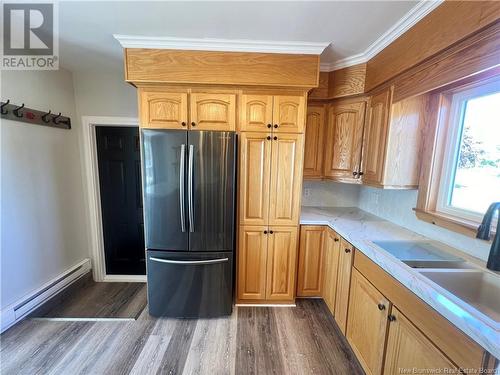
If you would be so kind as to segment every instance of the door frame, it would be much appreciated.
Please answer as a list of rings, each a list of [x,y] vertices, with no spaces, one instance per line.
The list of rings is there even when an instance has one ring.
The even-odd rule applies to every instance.
[[[87,212],[88,236],[90,247],[89,252],[92,263],[93,277],[96,282],[146,282],[146,275],[107,275],[105,266],[104,243],[101,207],[97,154],[96,131],[96,126],[139,127],[139,118],[129,117],[101,116],[82,116],[81,138],[82,150],[83,180],[85,186],[88,210]]]

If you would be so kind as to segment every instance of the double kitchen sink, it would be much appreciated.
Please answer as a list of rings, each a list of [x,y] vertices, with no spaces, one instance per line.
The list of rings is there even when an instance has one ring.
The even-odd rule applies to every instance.
[[[417,269],[419,273],[427,278],[459,299],[465,302],[497,323],[500,323],[500,275],[484,270],[465,260],[440,249],[429,242],[419,241],[373,241],[373,243],[391,254],[410,267]]]

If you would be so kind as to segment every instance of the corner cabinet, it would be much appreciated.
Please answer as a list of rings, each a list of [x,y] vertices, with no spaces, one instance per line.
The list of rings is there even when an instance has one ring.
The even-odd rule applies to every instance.
[[[196,92],[191,89],[179,90],[179,92],[171,91],[167,88],[163,89],[149,88],[139,88],[139,100],[140,126],[144,128],[165,129],[233,131],[236,129],[236,94],[232,93],[204,92]]]
[[[335,305],[337,286],[338,273],[340,254],[340,237],[336,232],[329,228],[326,227],[324,247],[324,265],[323,288],[322,292],[323,298],[329,309],[332,314],[335,315]]]
[[[323,226],[302,226],[300,233],[299,258],[298,269],[297,296],[302,297],[318,297],[322,295],[323,281],[323,256],[325,236],[325,231]]]

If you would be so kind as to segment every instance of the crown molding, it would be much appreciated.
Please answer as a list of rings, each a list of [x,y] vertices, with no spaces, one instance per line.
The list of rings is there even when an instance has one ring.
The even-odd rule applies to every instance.
[[[249,52],[272,53],[301,54],[307,54],[320,55],[331,42],[304,42],[282,41],[247,40],[235,39],[193,38],[159,37],[122,35],[113,34],[114,38],[120,43],[123,48],[147,48],[164,49],[187,50],[213,51],[230,52]]]
[[[320,71],[331,71],[367,62],[402,35],[427,15],[439,6],[445,0],[423,0],[418,3],[413,8],[377,39],[362,53],[340,59],[334,62],[326,62],[320,64]]]

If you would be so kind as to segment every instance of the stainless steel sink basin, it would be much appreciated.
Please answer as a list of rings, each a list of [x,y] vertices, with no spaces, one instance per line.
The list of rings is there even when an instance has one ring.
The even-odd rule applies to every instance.
[[[401,261],[406,264],[412,268],[431,269],[471,269],[475,267],[462,260],[460,261],[436,261],[414,260]]]
[[[485,272],[472,270],[426,270],[422,270],[420,273],[465,302],[473,306],[478,310],[489,317],[496,322],[500,322],[500,276]]]

